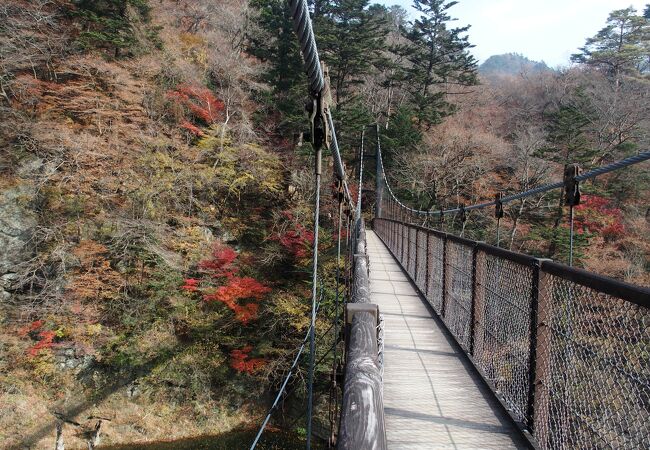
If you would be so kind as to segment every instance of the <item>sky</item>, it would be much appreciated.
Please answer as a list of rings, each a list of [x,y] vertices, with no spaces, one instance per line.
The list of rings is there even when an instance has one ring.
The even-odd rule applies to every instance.
[[[449,10],[450,15],[458,19],[453,26],[471,25],[469,32],[470,42],[476,46],[472,51],[480,63],[492,55],[514,52],[520,53],[533,60],[544,61],[551,67],[570,64],[569,56],[585,43],[586,38],[592,37],[604,27],[608,16],[611,11],[633,6],[641,13],[650,0],[459,0],[459,3]],[[378,0],[380,4],[389,5],[397,4],[416,14],[411,7],[412,0]]]

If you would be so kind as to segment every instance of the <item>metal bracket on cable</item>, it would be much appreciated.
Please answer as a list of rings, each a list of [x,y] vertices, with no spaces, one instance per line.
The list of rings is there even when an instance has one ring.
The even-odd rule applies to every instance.
[[[579,182],[577,178],[580,174],[580,167],[576,164],[570,164],[565,166],[564,177],[565,197],[565,201],[567,205],[572,207],[580,204],[580,197],[581,195]]]
[[[336,191],[334,195],[334,197],[337,201],[339,204],[343,203],[345,198],[344,195],[343,183],[342,180],[338,179],[336,185]]]
[[[312,97],[311,102],[307,104],[307,110],[309,114],[310,128],[310,140],[315,150],[318,151],[324,146],[329,149],[332,139],[332,133],[327,116],[332,100],[330,88],[328,70],[326,64],[321,61],[321,66],[324,77],[324,88],[318,93]],[[320,174],[320,164],[318,164],[317,173]]]
[[[504,211],[502,199],[504,194],[500,193],[496,193],[498,194],[495,194],[495,218],[500,219],[504,217]]]
[[[462,204],[459,209],[460,213],[460,219],[462,223],[466,222],[467,218],[465,206],[466,205]]]

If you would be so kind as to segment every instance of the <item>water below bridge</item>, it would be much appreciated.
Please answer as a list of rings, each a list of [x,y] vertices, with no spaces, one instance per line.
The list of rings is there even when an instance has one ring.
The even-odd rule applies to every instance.
[[[385,424],[389,449],[502,449],[529,448],[526,442],[493,395],[483,383],[460,348],[456,345],[413,286],[400,266],[374,232],[367,230],[367,246],[370,263],[371,302],[377,304],[384,320],[384,396]]]

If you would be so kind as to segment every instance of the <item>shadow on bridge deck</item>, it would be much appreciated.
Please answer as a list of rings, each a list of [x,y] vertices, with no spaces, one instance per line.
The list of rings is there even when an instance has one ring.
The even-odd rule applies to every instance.
[[[370,265],[370,285],[372,302],[377,304],[384,317],[384,402],[387,439],[389,449],[498,449],[529,448],[527,443],[482,381],[465,356],[442,327],[383,243],[372,231],[367,231],[367,242]]]

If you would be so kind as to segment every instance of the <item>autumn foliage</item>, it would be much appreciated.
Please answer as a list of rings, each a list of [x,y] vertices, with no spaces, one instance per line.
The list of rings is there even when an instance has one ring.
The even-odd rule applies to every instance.
[[[625,232],[625,228],[622,222],[622,211],[618,208],[613,207],[608,199],[595,195],[583,195],[581,204],[575,207],[575,215],[574,224],[576,232],[583,233],[599,234],[608,240],[616,239],[622,236]]]
[[[213,248],[211,258],[200,262],[199,269],[206,277],[202,280],[191,278],[185,279],[184,284],[181,288],[187,292],[199,292],[205,302],[220,302],[229,308],[235,315],[236,319],[245,325],[257,318],[259,303],[271,289],[253,278],[238,276],[239,268],[236,261],[239,255],[231,248],[218,242]]]
[[[168,98],[177,102],[189,110],[193,116],[208,125],[217,122],[225,107],[224,103],[217,98],[210,89],[194,85],[185,84],[181,84],[174,90],[167,93]],[[185,120],[180,126],[196,134],[202,133],[200,129]]]
[[[51,348],[54,346],[57,335],[54,331],[43,329],[44,321],[38,320],[20,329],[18,334],[21,336],[29,336],[38,341],[27,350],[28,355],[34,357],[38,355],[41,350]]]
[[[230,364],[232,368],[238,372],[251,374],[263,367],[267,362],[261,358],[250,358],[249,354],[252,349],[252,346],[247,346],[240,349],[232,350],[230,354]]]
[[[274,234],[271,239],[276,241],[286,249],[294,258],[299,259],[306,258],[309,254],[310,249],[313,245],[314,239],[314,233],[311,231],[306,229],[301,223],[297,222],[292,214],[285,210],[282,214],[291,224],[291,228],[282,232]]]

